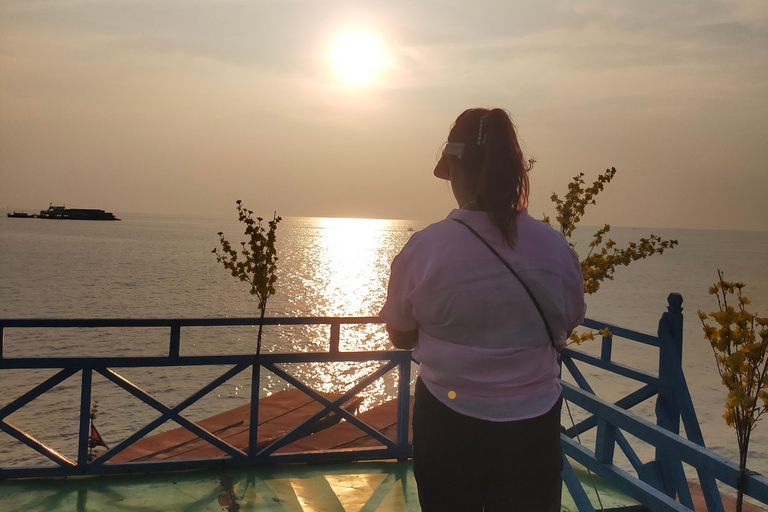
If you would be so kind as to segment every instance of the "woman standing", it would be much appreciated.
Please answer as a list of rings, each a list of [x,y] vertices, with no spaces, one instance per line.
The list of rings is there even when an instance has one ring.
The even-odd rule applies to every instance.
[[[557,349],[584,317],[585,309],[580,263],[561,233],[527,215],[528,172],[511,119],[503,109],[469,109],[459,116],[450,131],[447,145],[433,173],[439,178],[449,180],[458,205],[445,219],[413,235],[392,264],[387,300],[380,314],[386,323],[391,341],[397,348],[414,349],[414,356],[421,363],[416,386],[413,419],[413,464],[423,512],[560,511],[562,457],[559,440],[561,395]]]

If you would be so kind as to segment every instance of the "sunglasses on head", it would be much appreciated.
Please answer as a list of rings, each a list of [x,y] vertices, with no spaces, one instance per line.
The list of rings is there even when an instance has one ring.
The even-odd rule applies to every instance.
[[[442,152],[442,156],[456,156],[457,158],[461,158],[464,152],[465,144],[456,142],[448,142]]]

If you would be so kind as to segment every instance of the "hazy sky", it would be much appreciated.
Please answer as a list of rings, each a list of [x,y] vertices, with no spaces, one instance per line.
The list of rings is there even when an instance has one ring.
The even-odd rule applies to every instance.
[[[396,0],[337,2],[314,0],[0,0],[0,208],[38,210],[53,204],[102,208],[121,214],[133,212],[234,215],[234,201],[239,198],[260,214],[277,210],[282,216],[347,216],[438,220],[454,206],[448,187],[431,175],[437,153],[454,118],[467,107],[498,106],[512,112],[527,154],[539,160],[532,173],[531,213],[551,212],[550,194],[564,191],[571,176],[584,171],[589,179],[613,165],[619,172],[583,223],[624,226],[768,229],[768,0],[672,0],[448,1]],[[349,30],[366,30],[382,41],[387,63],[367,86],[346,85],[330,64],[329,51],[337,37]]]

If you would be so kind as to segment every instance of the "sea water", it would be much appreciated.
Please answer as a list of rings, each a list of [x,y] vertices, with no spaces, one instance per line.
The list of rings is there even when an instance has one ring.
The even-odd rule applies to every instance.
[[[209,318],[257,316],[256,303],[245,284],[231,277],[211,254],[221,230],[232,243],[243,240],[242,227],[237,220],[125,214],[121,222],[66,221],[0,218],[0,318]],[[768,303],[768,232],[630,228],[614,228],[609,235],[621,246],[652,234],[679,241],[677,248],[616,270],[615,280],[605,282],[597,293],[588,297],[588,317],[654,335],[671,291],[684,296],[684,370],[707,446],[733,460],[737,459],[736,435],[722,420],[726,395],[709,344],[703,338],[696,310],[715,311],[718,302],[706,291],[717,279],[717,269],[724,270],[726,279],[746,282],[751,311],[765,313]],[[413,233],[425,226],[418,221],[326,218],[286,218],[278,225],[277,242],[279,259],[277,294],[268,300],[267,316],[375,316],[385,301],[390,262]],[[69,329],[6,329],[4,357],[167,355],[168,328]],[[77,374],[14,414],[7,421],[69,457],[76,457],[80,380]],[[100,401],[96,424],[107,443],[116,444],[159,414],[99,375],[94,375],[93,399]],[[227,370],[227,366],[183,368],[118,368],[112,369],[171,407]],[[254,351],[257,327],[182,328],[181,355],[239,354]],[[285,369],[320,391],[342,392],[378,364],[286,365]],[[311,351],[328,349],[329,329],[325,326],[265,327],[264,351]],[[250,401],[249,371],[225,383],[183,413],[193,422]],[[341,350],[371,350],[391,348],[381,325],[342,327]],[[52,370],[2,370],[1,407],[56,372]],[[658,349],[616,339],[613,353],[615,361],[656,373]],[[46,459],[0,431],[0,466],[51,464]],[[641,385],[605,372],[584,370],[600,396],[613,400]],[[768,473],[768,429],[759,423],[752,437],[749,467],[764,474]],[[363,409],[395,396],[395,375],[389,375],[365,389]],[[261,396],[287,388],[286,383],[264,371]],[[593,228],[581,227],[575,235],[576,250],[584,257]],[[632,410],[654,422],[653,400]],[[580,348],[598,354],[598,341]],[[585,414],[572,408],[575,422]],[[653,453],[640,448],[644,461]],[[157,431],[177,426],[170,422]],[[563,424],[573,421],[564,413]],[[580,441],[590,444],[589,434]]]

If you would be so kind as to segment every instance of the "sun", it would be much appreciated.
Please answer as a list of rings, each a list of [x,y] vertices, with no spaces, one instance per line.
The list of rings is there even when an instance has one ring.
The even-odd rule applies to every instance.
[[[386,51],[380,39],[373,33],[363,30],[355,30],[342,33],[335,41],[330,50],[330,59],[333,67],[342,81],[351,86],[359,86],[370,85],[375,79],[381,70],[386,64]]]

